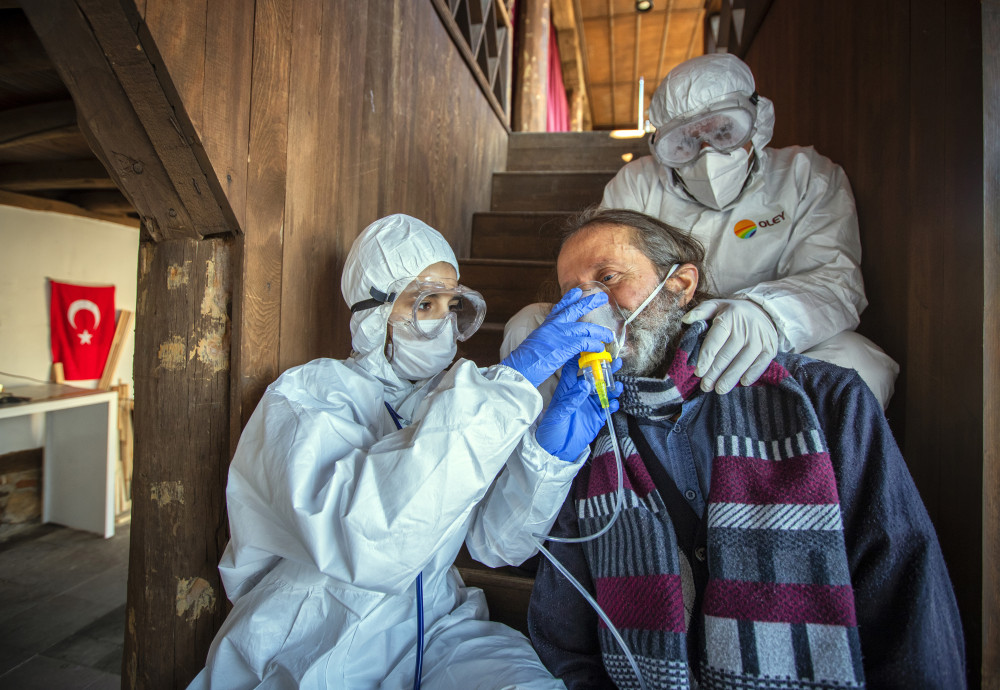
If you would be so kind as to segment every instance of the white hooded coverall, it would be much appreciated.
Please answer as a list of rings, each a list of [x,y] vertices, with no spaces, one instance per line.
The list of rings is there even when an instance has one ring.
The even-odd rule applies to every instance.
[[[219,567],[233,609],[211,645],[206,666],[191,688],[412,688],[417,637],[414,579],[423,572],[425,644],[422,688],[564,688],[545,670],[524,635],[489,619],[482,590],[466,587],[452,564],[464,540],[472,556],[489,565],[519,564],[536,552],[529,533],[547,533],[580,466],[551,456],[538,445],[530,428],[543,406],[537,390],[515,370],[499,365],[481,369],[462,359],[434,378],[414,383],[398,378],[383,354],[390,303],[354,314],[351,321],[353,353],[347,360],[320,359],[286,371],[269,387],[244,430],[230,469],[227,496],[231,537]],[[367,299],[370,286],[383,290],[401,277],[415,276],[433,263],[446,261],[459,270],[453,252],[440,234],[414,218],[397,214],[373,223],[356,241],[346,261],[341,287],[348,305]],[[385,406],[386,400],[408,424],[398,432]]]
[[[860,269],[861,247],[854,197],[843,169],[810,147],[765,148],[773,133],[774,113],[772,102],[760,96],[752,139],[755,163],[741,195],[721,211],[701,205],[688,194],[670,168],[661,165],[654,156],[644,156],[624,166],[605,188],[601,207],[638,210],[694,235],[706,248],[707,288],[721,296],[740,295],[763,307],[778,329],[780,351],[795,352],[857,370],[885,407],[892,394],[899,366],[871,341],[853,332],[867,303]],[[731,54],[710,54],[686,62],[673,69],[651,98],[649,121],[658,129],[734,94],[753,95],[756,85],[748,66]],[[531,305],[513,317],[506,328],[501,357],[514,348],[543,320],[549,305]]]
[[[872,342],[853,332],[867,303],[860,269],[861,247],[855,201],[844,170],[810,147],[765,148],[773,135],[774,111],[771,101],[759,96],[753,143],[755,162],[746,186],[734,202],[720,211],[701,205],[687,193],[672,171],[648,155],[627,164],[605,188],[602,207],[638,210],[690,233],[705,246],[710,290],[722,296],[740,295],[755,302],[767,312],[777,327],[780,351],[796,352],[858,370],[885,407],[892,393],[899,366]],[[737,92],[749,96],[756,91],[752,73],[742,61],[730,54],[711,54],[690,60],[674,69],[651,99],[649,121],[658,129]]]

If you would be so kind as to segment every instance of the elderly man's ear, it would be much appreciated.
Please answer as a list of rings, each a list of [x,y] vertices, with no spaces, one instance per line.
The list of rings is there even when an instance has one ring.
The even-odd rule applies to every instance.
[[[699,283],[699,272],[697,267],[693,264],[689,263],[685,263],[678,268],[667,282],[666,286],[672,293],[683,292],[679,305],[686,306],[695,294]]]

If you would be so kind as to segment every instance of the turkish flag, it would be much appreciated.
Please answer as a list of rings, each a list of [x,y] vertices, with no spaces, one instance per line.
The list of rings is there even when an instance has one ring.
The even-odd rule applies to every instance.
[[[52,361],[63,363],[65,380],[82,380],[99,379],[102,375],[116,329],[115,286],[81,286],[51,281],[51,306],[50,310]]]

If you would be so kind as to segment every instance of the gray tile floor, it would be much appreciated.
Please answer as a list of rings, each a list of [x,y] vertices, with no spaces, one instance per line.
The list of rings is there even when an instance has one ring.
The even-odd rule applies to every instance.
[[[125,607],[130,524],[126,521],[117,524],[115,537],[106,540],[97,535],[52,525],[38,526],[0,543],[0,689],[35,690],[98,690],[119,688],[125,623]]]

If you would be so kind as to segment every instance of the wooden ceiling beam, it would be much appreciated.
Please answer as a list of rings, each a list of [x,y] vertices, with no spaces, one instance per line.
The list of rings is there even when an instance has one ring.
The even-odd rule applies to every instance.
[[[207,235],[239,232],[235,217],[202,148],[154,44],[132,3],[119,0],[32,0],[22,8],[77,105],[80,128],[118,186],[142,217],[144,227],[152,239],[200,238]]]
[[[610,77],[612,83],[616,82],[615,75],[615,57],[616,53],[615,49],[614,32],[613,0],[607,0],[607,24],[609,43],[609,55]],[[611,89],[611,110],[610,123],[616,124],[616,108],[615,89]]]
[[[19,192],[70,189],[115,189],[116,185],[102,165],[96,160],[87,159],[83,160],[53,161],[22,163],[9,163],[0,165],[0,189]]]
[[[140,224],[139,220],[126,215],[97,213],[68,202],[30,195],[0,190],[0,205],[16,207],[31,210],[63,214],[96,219],[114,223],[138,229]]]
[[[651,91],[655,89],[661,82],[665,76],[664,71],[664,61],[668,42],[670,25],[673,9],[674,0],[668,0],[664,22],[664,26],[662,34],[655,81],[652,87]]]
[[[72,100],[59,100],[0,111],[0,149],[37,143],[72,134],[80,134],[76,116],[76,110]]]
[[[67,194],[62,196],[62,200],[98,214],[115,216],[133,214],[135,210],[125,196],[117,189],[111,190],[96,190]]]

